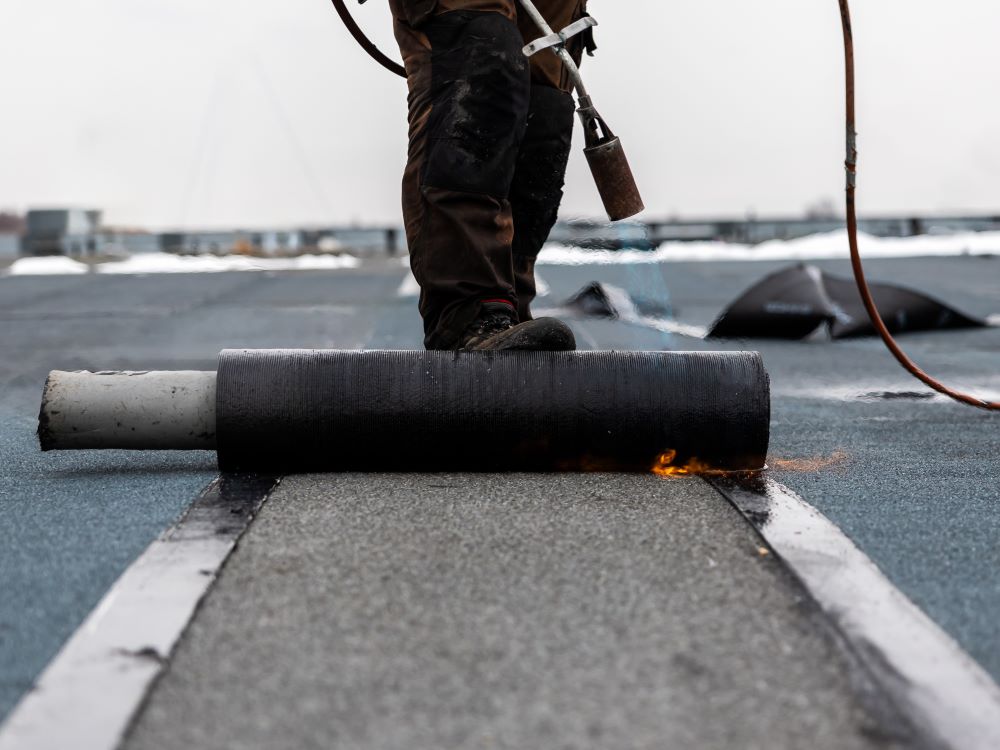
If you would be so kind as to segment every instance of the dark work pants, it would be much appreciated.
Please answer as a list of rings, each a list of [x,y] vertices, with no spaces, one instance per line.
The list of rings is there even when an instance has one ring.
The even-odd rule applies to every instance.
[[[427,349],[453,349],[484,301],[505,300],[515,307],[521,321],[528,320],[535,293],[534,263],[557,217],[572,136],[574,105],[563,66],[551,52],[541,52],[530,61],[520,51],[525,43],[542,35],[517,16],[514,0],[391,0],[396,32],[408,74],[410,135],[408,161],[403,180],[403,210],[413,272],[421,288],[420,305]],[[584,12],[584,0],[544,0],[538,5],[554,28],[563,28]]]

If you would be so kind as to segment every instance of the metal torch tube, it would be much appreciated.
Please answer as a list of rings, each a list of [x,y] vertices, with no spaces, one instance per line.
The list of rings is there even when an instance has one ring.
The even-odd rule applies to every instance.
[[[552,49],[562,60],[573,83],[581,106],[590,106],[589,95],[577,65],[563,44]],[[553,30],[531,0],[520,0],[525,10],[545,36],[553,34]]]

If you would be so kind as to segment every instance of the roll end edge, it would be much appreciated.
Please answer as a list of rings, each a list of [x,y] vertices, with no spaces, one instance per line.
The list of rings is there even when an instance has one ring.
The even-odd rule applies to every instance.
[[[50,371],[45,381],[43,388],[37,423],[36,435],[42,452],[47,452],[57,449],[57,437],[52,427],[51,416],[49,412],[50,395],[55,379],[58,375],[58,371]]]

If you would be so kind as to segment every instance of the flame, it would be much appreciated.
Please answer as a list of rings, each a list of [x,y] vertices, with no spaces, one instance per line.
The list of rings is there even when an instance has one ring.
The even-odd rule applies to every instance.
[[[651,470],[656,475],[666,477],[701,475],[716,475],[726,473],[695,457],[689,459],[681,464],[676,463],[678,452],[674,450],[667,450],[658,457]]]

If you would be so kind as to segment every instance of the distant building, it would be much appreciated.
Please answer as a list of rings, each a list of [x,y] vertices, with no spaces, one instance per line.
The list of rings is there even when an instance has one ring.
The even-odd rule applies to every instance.
[[[21,244],[22,255],[32,256],[55,255],[80,256],[93,256],[99,252],[99,234],[102,215],[100,211],[75,209],[28,210],[25,219],[25,231]]]
[[[0,259],[16,257],[20,253],[21,236],[24,231],[24,218],[16,213],[5,211],[0,211]]]
[[[217,255],[240,254],[260,256],[286,255],[295,254],[304,248],[304,232],[298,230],[280,231],[209,231],[167,232],[159,235],[159,249],[163,252],[186,255],[211,254]]]
[[[0,234],[7,235],[21,235],[24,231],[24,218],[16,213],[4,211],[0,211]]]
[[[316,237],[310,238],[310,243],[322,249],[324,240],[341,250],[359,255],[396,255],[399,251],[400,231],[393,227],[341,227],[310,233]]]
[[[112,257],[148,253],[155,253],[160,251],[160,238],[158,234],[131,229],[127,230],[111,228],[105,228],[98,234],[98,254]]]
[[[648,238],[654,246],[670,241],[700,241],[713,240],[754,245],[773,240],[791,240],[815,234],[831,232],[844,229],[845,219],[825,216],[816,216],[812,218],[778,219],[751,218],[740,220],[710,220],[648,222]],[[859,231],[879,237],[904,237],[961,232],[1000,231],[1000,216],[919,217],[904,216],[900,217],[872,217],[859,219]]]
[[[0,213],[0,257],[16,255],[19,244],[21,254],[113,257],[156,252],[190,255],[210,254],[214,255],[291,256],[306,253],[348,253],[362,257],[391,256],[406,251],[406,238],[401,228],[389,226],[314,227],[309,229],[184,231],[153,233],[133,228],[101,227],[102,212],[74,209],[29,210],[24,219],[14,214]],[[844,229],[844,219],[837,217],[832,203],[821,202],[810,208],[805,217],[783,219],[762,217],[648,220],[611,223],[582,219],[558,222],[550,234],[549,241],[587,249],[622,250],[653,250],[665,242],[716,241],[754,245],[773,240],[790,240]],[[859,222],[860,231],[880,237],[904,237],[962,232],[1000,231],[1000,216],[923,216],[863,217]],[[19,240],[17,228],[23,228]]]
[[[216,231],[210,232],[166,232],[159,235],[160,251],[183,255],[210,254],[223,255],[235,252],[240,243],[240,233],[228,231]]]
[[[396,254],[402,250],[399,246],[401,231],[393,227],[355,228],[339,228],[298,230],[281,230],[189,231],[165,232],[159,235],[159,249],[163,252],[178,254],[242,254],[258,256],[279,256],[315,252],[348,252],[361,255]]]
[[[0,231],[0,259],[15,257],[19,254],[21,238],[19,234]]]
[[[629,249],[650,250],[655,248],[657,243],[651,238],[649,229],[645,224],[635,221],[625,221],[614,223],[599,222],[581,219],[576,219],[571,221],[557,223],[550,234],[549,241],[586,249],[599,250],[616,250]]]

